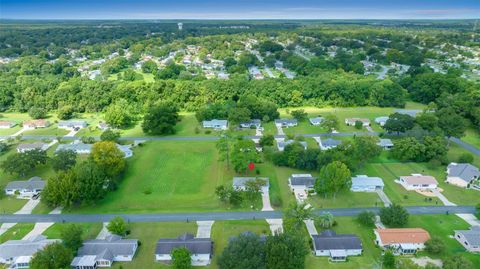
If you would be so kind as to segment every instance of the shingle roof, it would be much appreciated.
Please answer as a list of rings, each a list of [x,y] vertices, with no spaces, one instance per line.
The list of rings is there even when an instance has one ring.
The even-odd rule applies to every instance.
[[[409,109],[411,110],[405,109],[396,109],[394,112],[396,113],[408,115],[412,117],[415,117],[418,113],[422,112],[422,110],[416,109]]]
[[[44,236],[41,235],[27,240],[10,240],[0,245],[0,256],[4,259],[8,259],[21,256],[31,256],[37,252],[45,247],[47,245],[58,241],[60,240],[48,239]]]
[[[5,188],[6,189],[25,189],[31,191],[38,189],[44,189],[45,185],[45,181],[44,181],[39,177],[33,177],[28,180],[24,181],[13,181],[9,182]]]
[[[383,180],[381,178],[377,177],[369,177],[360,175],[352,178],[352,187],[357,186],[384,186]]]
[[[456,234],[457,233],[463,234],[469,245],[474,246],[480,246],[480,228],[478,227],[473,227],[469,230],[455,230]]]
[[[391,139],[380,139],[378,143],[376,144],[383,147],[388,146],[392,146],[394,145]]]
[[[40,142],[35,142],[33,143],[23,143],[18,145],[17,148],[19,150],[39,149],[41,149],[47,144]]]
[[[383,244],[390,244],[411,243],[425,243],[430,237],[428,232],[421,228],[396,228],[394,229],[377,229],[375,230],[379,235]]]
[[[61,150],[72,150],[77,152],[78,151],[91,151],[93,146],[92,144],[76,143],[72,143],[70,144],[59,144],[55,151],[56,152],[60,151]]]
[[[300,186],[313,187],[313,186],[315,182],[315,178],[308,174],[294,174],[289,178],[291,186]]]
[[[332,147],[337,146],[341,144],[341,141],[330,138],[323,140],[321,140],[322,145],[325,147]]]
[[[314,117],[309,119],[310,123],[314,124],[315,123],[320,123],[325,119],[322,117]]]
[[[411,175],[413,176],[401,176],[400,178],[404,180],[406,183],[411,185],[416,184],[439,184],[433,176],[415,175]]]
[[[277,124],[296,124],[298,122],[297,119],[276,119],[275,122]]]
[[[68,127],[79,126],[87,126],[87,122],[82,120],[71,120],[67,121],[60,121],[58,124],[58,126],[64,126]]]
[[[113,256],[126,255],[124,256],[134,255],[138,244],[138,240],[134,239],[121,239],[121,237],[115,235],[111,235],[106,237],[106,239],[98,239],[88,240],[84,241],[82,247],[78,251],[77,257],[78,256],[95,255],[98,259],[100,258],[113,261]]]
[[[448,176],[451,177],[458,177],[462,179],[467,182],[471,181],[475,178],[479,178],[480,176],[480,170],[476,167],[470,164],[466,163],[452,163],[447,166],[449,171]]]
[[[233,180],[233,187],[245,187],[246,182],[251,181],[253,181],[257,179],[257,178],[255,177],[234,177]],[[269,178],[263,177],[259,178],[258,179],[266,181],[265,182],[264,186],[269,186]]]
[[[327,230],[318,235],[312,235],[313,242],[316,250],[341,250],[358,249],[362,249],[362,244],[360,240],[357,235],[351,234],[337,234],[331,230]]]
[[[171,254],[171,251],[175,248],[179,248],[184,247],[188,249],[192,254],[210,254],[212,250],[213,242],[208,238],[194,238],[192,234],[183,234],[177,238],[165,239],[158,239],[156,247],[155,254]]]

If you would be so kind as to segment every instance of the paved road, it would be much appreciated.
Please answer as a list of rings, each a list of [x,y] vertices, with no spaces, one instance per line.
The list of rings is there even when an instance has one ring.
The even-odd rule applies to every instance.
[[[472,145],[469,144],[457,138],[452,137],[450,140],[451,141],[457,144],[467,150],[478,156],[480,156],[480,149],[477,148]]]
[[[253,212],[212,212],[190,213],[168,213],[146,214],[71,214],[49,215],[16,215],[12,214],[0,215],[0,223],[6,223],[15,222],[17,223],[26,222],[107,222],[114,217],[120,215],[130,222],[159,222],[192,221],[221,220],[239,220],[262,219],[275,219],[282,218],[282,211],[255,211]],[[444,214],[448,211],[449,214],[471,214],[475,213],[475,206],[414,206],[406,208],[410,213],[419,215],[424,214]],[[317,210],[315,213],[319,214],[327,211],[336,216],[356,216],[361,212],[366,210],[378,212],[380,208],[345,208],[325,209]]]

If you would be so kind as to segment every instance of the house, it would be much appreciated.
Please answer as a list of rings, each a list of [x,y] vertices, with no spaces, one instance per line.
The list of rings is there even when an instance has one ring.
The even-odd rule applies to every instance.
[[[383,180],[381,178],[377,177],[369,177],[365,175],[359,175],[355,177],[352,177],[352,184],[350,190],[356,192],[373,192],[377,190],[383,190],[384,186]]]
[[[110,127],[106,122],[100,121],[102,122],[99,122],[97,126],[98,128],[99,129],[103,131],[110,129]]]
[[[117,235],[109,235],[104,239],[96,239],[84,241],[82,246],[78,251],[76,256],[71,263],[71,268],[76,269],[94,269],[98,267],[111,267],[114,261],[125,262],[132,261],[138,247],[138,240],[134,239],[123,239]]]
[[[288,184],[290,188],[293,192],[298,191],[306,192],[313,189],[315,182],[316,178],[315,178],[310,174],[293,174],[288,178],[289,183]]]
[[[13,181],[9,182],[5,188],[6,195],[17,195],[18,198],[29,199],[37,195],[44,189],[45,185],[45,181],[38,177],[33,177],[28,180],[24,181]]]
[[[425,230],[421,228],[394,228],[392,229],[375,229],[374,232],[376,238],[375,240],[376,244],[384,249],[391,249],[395,255],[402,255],[415,254],[418,250],[422,250],[425,246],[424,243],[431,238],[430,237],[429,233]]]
[[[320,235],[312,235],[312,238],[315,256],[329,256],[331,261],[346,261],[348,256],[356,256],[361,255],[363,250],[362,243],[357,235],[351,234],[336,234],[336,232],[332,230],[326,230],[322,231]]]
[[[371,126],[370,125],[370,120],[365,118],[346,118],[345,120],[345,124],[349,126],[355,126],[356,121],[357,122],[361,122],[363,127]]]
[[[184,247],[188,249],[191,253],[192,265],[197,266],[205,266],[209,264],[211,260],[213,249],[213,243],[210,238],[196,238],[191,234],[186,233],[176,238],[158,239],[155,252],[155,260],[158,262],[170,263],[172,260],[171,253],[173,249],[178,248]]]
[[[65,144],[59,144],[55,151],[55,153],[56,153],[62,150],[71,150],[75,152],[77,154],[90,154],[92,150],[93,146],[93,144],[78,143],[73,142],[75,143]],[[128,158],[133,156],[133,152],[130,145],[124,145],[116,144],[117,148],[124,153],[124,158]]]
[[[32,257],[35,253],[41,250],[48,245],[60,241],[55,239],[48,239],[42,235],[38,235],[38,236],[30,238],[26,240],[10,240],[0,245],[0,264],[6,264],[11,266],[8,268],[29,268],[29,264]]]
[[[400,176],[398,183],[400,183],[405,189],[410,190],[427,190],[436,189],[438,185],[438,183],[434,177],[430,176],[426,176],[419,174],[413,174],[410,176]]]
[[[0,129],[8,129],[13,127],[17,124],[15,122],[11,121],[0,121]]]
[[[422,112],[422,110],[416,109],[397,109],[393,112],[397,113],[411,116],[412,117],[416,117],[417,114]]]
[[[30,129],[45,128],[51,125],[50,124],[47,120],[41,119],[37,119],[39,120],[32,120],[23,122],[23,128],[26,129]]]
[[[300,141],[289,140],[285,141],[278,141],[277,143],[277,147],[279,151],[284,151],[284,150],[286,146],[291,144],[295,142],[297,142],[301,144],[304,148],[306,151],[307,147],[307,143],[304,141]]]
[[[386,123],[389,118],[390,117],[384,116],[379,117],[375,118],[375,122],[381,126],[383,127]]]
[[[472,252],[480,252],[480,226],[473,226],[468,230],[454,230],[455,234],[454,236],[457,241],[464,246],[467,251]]]
[[[228,128],[228,121],[226,120],[222,120],[212,119],[214,120],[209,120],[203,121],[203,128],[209,128],[217,130],[227,130]]]
[[[252,119],[252,120],[245,122],[240,123],[240,127],[243,128],[255,128],[257,129],[261,127],[261,120],[257,119]]]
[[[67,129],[76,129],[76,130],[87,127],[87,122],[85,121],[77,121],[71,120],[69,121],[60,121],[58,124],[58,128]]]
[[[18,145],[17,148],[17,152],[20,153],[24,153],[35,149],[42,150],[44,151],[48,149],[49,145],[45,143],[39,142],[36,142],[32,143],[23,143]]]
[[[342,143],[341,141],[330,138],[323,140],[319,140],[319,145],[321,150],[327,150],[335,148]]]
[[[292,127],[297,126],[298,122],[296,119],[276,119],[275,121],[275,125],[279,127]]]
[[[311,125],[318,126],[323,122],[324,118],[322,117],[313,117],[315,118],[310,118],[309,121],[311,124]]]
[[[379,146],[383,148],[381,149],[388,150],[392,149],[394,145],[391,139],[383,139],[383,138],[379,140],[379,142],[375,143]]]
[[[466,163],[450,163],[447,167],[447,177],[446,182],[458,186],[462,187],[467,188],[472,181],[480,180],[480,170],[476,167],[470,164]]]
[[[246,189],[246,183],[248,182],[257,180],[262,181],[262,185],[261,190],[262,193],[267,194],[269,191],[269,178],[263,177],[255,178],[257,177],[234,177],[233,180],[233,184],[232,182],[233,189],[238,190],[245,191]]]

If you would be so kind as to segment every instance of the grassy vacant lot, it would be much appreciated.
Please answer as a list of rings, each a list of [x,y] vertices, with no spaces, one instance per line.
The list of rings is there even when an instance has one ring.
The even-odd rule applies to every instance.
[[[128,238],[138,239],[141,243],[132,262],[115,262],[113,268],[133,269],[142,268],[171,268],[173,267],[154,262],[154,254],[157,240],[161,238],[175,238],[186,232],[191,233],[195,235],[197,227],[195,223],[177,222],[171,222],[169,223],[139,223],[131,224],[131,233]]]
[[[369,228],[361,225],[352,217],[336,217],[335,219],[338,224],[333,229],[339,234],[356,234],[362,242],[363,248],[363,255],[356,257],[349,257],[348,261],[344,263],[332,263],[328,261],[328,257],[316,257],[311,254],[308,255],[306,261],[306,268],[316,268],[353,269],[365,269],[376,268],[379,264],[380,255],[381,251],[374,244],[374,239],[373,228]],[[317,227],[317,231],[319,232],[322,230]]]
[[[83,240],[92,239],[96,238],[96,237],[101,230],[103,224],[101,223],[76,223],[76,225],[81,227],[83,231],[83,232],[82,236]],[[67,226],[67,224],[61,223],[56,223],[50,227],[43,233],[47,238],[52,239],[60,239],[62,230]]]
[[[80,212],[97,213],[116,212],[120,213],[135,212],[203,211],[221,210],[221,206],[214,193],[215,187],[230,180],[232,176],[224,171],[224,166],[217,162],[217,152],[214,142],[206,141],[152,141],[136,149],[133,157],[129,159],[127,171],[117,190],[109,194],[94,207],[79,209]]]
[[[19,240],[23,238],[26,235],[33,229],[34,225],[33,223],[18,223],[3,234],[0,237],[0,243],[3,243],[9,240]]]
[[[427,255],[434,258],[443,258],[455,254],[459,254],[463,255],[475,264],[480,264],[480,255],[477,255],[466,252],[462,245],[454,239],[449,237],[454,234],[454,230],[464,230],[469,228],[468,224],[460,218],[454,215],[412,215],[409,219],[408,227],[419,227],[423,228],[429,232],[431,236],[438,237],[443,240],[446,246],[446,252],[440,255]],[[428,254],[423,252],[421,255],[426,255]]]
[[[348,208],[357,207],[368,207],[383,206],[383,202],[381,200],[375,192],[371,193],[363,192],[353,192],[346,190],[347,191],[342,191],[337,194],[335,199],[329,194],[326,199],[323,195],[318,195],[310,196],[308,202],[312,204],[316,208],[323,208],[350,207]]]

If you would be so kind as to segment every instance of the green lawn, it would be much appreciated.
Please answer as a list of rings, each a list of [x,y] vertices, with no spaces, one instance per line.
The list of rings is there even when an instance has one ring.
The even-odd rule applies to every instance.
[[[3,243],[9,240],[19,240],[23,238],[26,235],[33,229],[34,225],[33,223],[18,223],[8,230],[3,234],[0,237],[0,243]]]
[[[336,217],[337,225],[333,229],[339,234],[356,234],[362,242],[363,248],[363,253],[361,256],[353,257],[349,257],[347,262],[337,263],[332,263],[328,261],[328,257],[316,257],[311,254],[308,255],[306,261],[306,269],[322,268],[349,269],[366,269],[375,268],[379,265],[380,253],[381,253],[380,249],[375,246],[374,239],[373,228],[364,227],[360,224],[352,217]],[[320,232],[322,231],[317,226],[317,231]]]
[[[83,231],[82,238],[83,240],[92,239],[96,238],[96,237],[101,230],[103,225],[102,223],[75,223],[76,225],[81,227]],[[61,239],[61,233],[64,228],[67,224],[61,223],[56,223],[50,227],[43,233],[47,238],[52,239]]]
[[[141,244],[138,249],[136,254],[132,262],[115,262],[112,268],[121,269],[119,268],[128,269],[147,268],[151,269],[156,268],[172,268],[172,267],[159,263],[155,263],[154,256],[157,241],[161,238],[175,238],[186,232],[196,234],[197,225],[193,222],[188,223],[184,222],[171,222],[167,223],[139,223],[131,224],[131,233],[127,238],[138,239]]]
[[[152,141],[134,150],[134,156],[128,160],[128,167],[125,175],[117,190],[110,193],[94,207],[86,207],[75,211],[79,212],[100,213],[151,212],[194,211],[204,211],[221,210],[222,207],[214,193],[216,186],[227,182],[231,182],[232,174],[225,171],[224,165],[218,162],[217,151],[215,147],[215,142],[207,141]]]
[[[69,131],[64,129],[59,129],[56,124],[51,124],[49,127],[45,128],[40,128],[31,130],[27,130],[22,133],[22,135],[36,135],[40,136],[45,135],[55,136],[58,137],[63,136],[69,133]]]
[[[10,196],[7,196],[1,199],[0,200],[0,214],[8,213],[6,214],[14,213],[19,210],[26,204],[27,200],[23,199],[17,199]],[[2,190],[3,192],[3,187]]]
[[[347,191],[342,191],[337,194],[335,199],[330,195],[326,198],[322,195],[315,195],[309,197],[308,202],[312,204],[316,208],[334,208],[338,207],[342,208],[363,207],[369,207],[382,206],[383,208],[383,203],[379,197],[377,193],[359,192],[353,192],[346,190]]]
[[[467,136],[460,138],[464,141],[478,148],[480,148],[480,132],[479,130],[474,128],[475,127],[472,127],[468,129],[467,128],[466,135]]]

